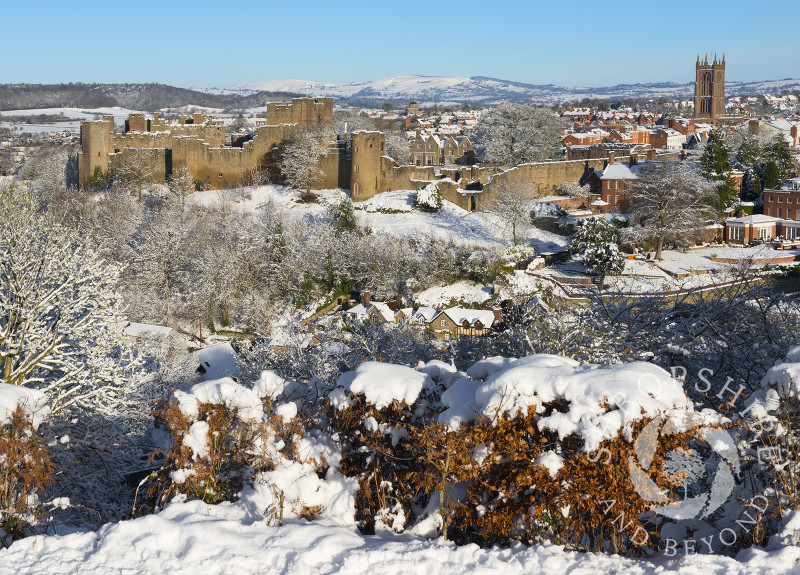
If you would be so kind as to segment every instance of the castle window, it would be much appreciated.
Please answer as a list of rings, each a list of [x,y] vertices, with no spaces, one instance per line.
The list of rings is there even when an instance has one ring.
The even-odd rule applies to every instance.
[[[359,167],[357,164],[355,167],[355,173],[359,173]]]

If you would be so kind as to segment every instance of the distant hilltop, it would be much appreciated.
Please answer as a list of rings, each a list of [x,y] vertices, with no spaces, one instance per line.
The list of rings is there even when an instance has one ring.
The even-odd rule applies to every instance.
[[[223,94],[249,95],[258,92],[292,92],[318,96],[330,96],[339,98],[369,101],[418,101],[421,105],[465,102],[490,105],[505,101],[510,101],[540,104],[554,104],[586,98],[617,99],[692,98],[694,94],[694,82],[678,83],[623,84],[610,87],[567,87],[552,85],[536,85],[484,77],[452,77],[408,75],[361,82],[336,83],[307,80],[277,80],[244,84],[212,92]],[[744,94],[778,93],[782,90],[800,90],[800,78],[752,82],[726,81],[728,95]]]

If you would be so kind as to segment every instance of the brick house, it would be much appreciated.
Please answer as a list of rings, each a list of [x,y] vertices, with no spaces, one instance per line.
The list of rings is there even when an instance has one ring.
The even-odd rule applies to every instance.
[[[429,325],[435,336],[440,340],[447,341],[463,336],[469,337],[486,335],[497,320],[495,312],[491,310],[479,310],[454,307],[439,312],[434,316]]]
[[[687,139],[687,135],[671,128],[658,128],[651,131],[649,137],[651,146],[655,149],[680,150]]]
[[[396,323],[396,313],[391,309],[387,303],[381,302],[372,302],[371,297],[369,292],[365,292],[363,296],[363,302],[347,310],[346,313],[361,321],[371,320],[379,322]]]
[[[768,216],[790,220],[800,220],[800,178],[795,178],[786,181],[778,188],[763,191],[764,210],[764,214]]]
[[[735,218],[728,218],[725,222],[725,238],[728,243],[746,245],[758,240],[765,242],[770,241],[776,237],[778,228],[781,222],[779,218],[771,217],[767,215],[758,214]]]
[[[468,137],[449,137],[443,140],[438,134],[423,134],[417,129],[416,137],[412,142],[412,164],[419,166],[426,166],[453,165],[462,161],[467,161],[474,159],[475,151]]]
[[[630,199],[627,191],[631,182],[639,179],[639,172],[642,165],[634,163],[613,162],[606,167],[600,177],[601,185],[601,199],[614,209],[621,212],[627,211],[629,207]]]

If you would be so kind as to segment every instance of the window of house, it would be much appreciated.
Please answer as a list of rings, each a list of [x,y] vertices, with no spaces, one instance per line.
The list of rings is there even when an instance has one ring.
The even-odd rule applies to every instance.
[[[792,215],[792,210],[789,208],[787,208],[786,213],[786,219],[791,219]]]
[[[728,240],[741,240],[741,227],[737,226],[732,226],[728,228]]]
[[[786,199],[786,203],[788,204],[792,204],[793,202],[792,203],[792,199],[791,197],[787,197]]]
[[[778,196],[778,203],[783,203],[783,198],[782,196]]]
[[[762,227],[758,229],[758,238],[759,240],[763,240],[765,241],[769,239],[769,232],[770,232],[769,228],[765,227]]]
[[[771,217],[775,216],[774,215],[772,206],[771,208],[770,206],[768,215]]]
[[[774,200],[773,201],[773,196],[769,196],[768,199],[769,202],[773,202]]]
[[[788,227],[784,226],[783,230],[783,234],[786,239],[794,240],[797,236],[797,228],[793,227]]]
[[[782,217],[782,208],[778,208],[777,211],[777,217],[780,218]]]
[[[451,336],[452,335],[448,332],[449,333],[445,333],[444,337],[445,341],[449,341]]]
[[[442,319],[440,322],[441,327],[445,327],[446,325],[446,320]]]

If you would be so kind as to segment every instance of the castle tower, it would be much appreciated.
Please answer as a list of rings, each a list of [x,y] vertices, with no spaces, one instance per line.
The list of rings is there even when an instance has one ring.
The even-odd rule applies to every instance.
[[[350,187],[352,201],[363,201],[382,191],[381,158],[385,153],[385,137],[383,133],[378,131],[359,131],[353,133],[351,137],[351,178]]]
[[[708,56],[701,62],[698,54],[696,65],[695,103],[694,118],[708,120],[714,123],[725,114],[725,86],[724,82],[725,68],[725,57],[718,61],[716,55],[709,65]]]
[[[108,154],[114,152],[114,116],[105,116],[99,121],[82,121],[80,125],[80,149],[78,154],[79,186],[83,187],[87,186],[89,180],[98,168],[104,174],[108,172],[109,163]]]

